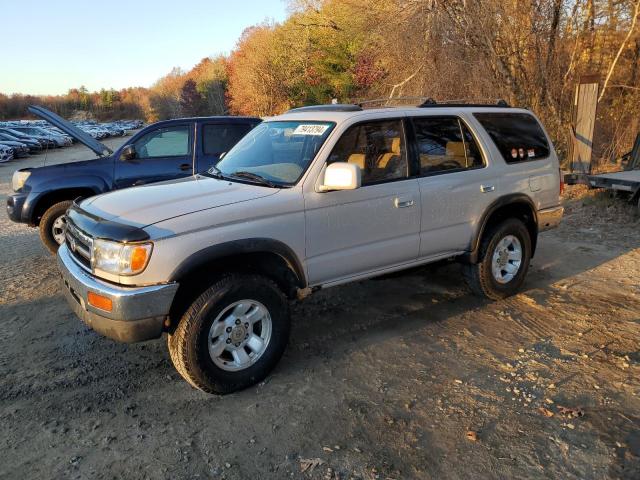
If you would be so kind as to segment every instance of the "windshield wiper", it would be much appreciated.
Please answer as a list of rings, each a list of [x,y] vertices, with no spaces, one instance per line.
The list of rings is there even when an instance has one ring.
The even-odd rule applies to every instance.
[[[215,178],[223,180],[227,179],[225,177],[219,169],[214,165],[209,168],[206,173],[212,177]]]
[[[268,186],[272,188],[279,188],[280,186],[273,182],[258,174],[246,171],[236,171],[229,175],[235,177],[245,178],[254,182]]]
[[[210,169],[203,173],[203,174],[213,178],[217,178],[219,180],[229,180],[229,177],[222,173],[219,168],[214,165],[210,168]]]

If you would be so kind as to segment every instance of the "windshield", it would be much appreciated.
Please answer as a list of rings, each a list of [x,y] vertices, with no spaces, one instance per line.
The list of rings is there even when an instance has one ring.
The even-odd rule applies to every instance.
[[[295,184],[306,170],[335,125],[333,122],[293,121],[264,122],[253,129],[237,144],[224,157],[209,173],[213,173],[217,170],[226,177],[236,177],[251,181],[262,177],[266,182],[279,186],[289,186]]]

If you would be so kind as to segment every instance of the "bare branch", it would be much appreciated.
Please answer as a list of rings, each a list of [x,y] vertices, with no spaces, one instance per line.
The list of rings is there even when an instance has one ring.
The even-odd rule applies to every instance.
[[[418,69],[412,74],[404,80],[401,82],[394,85],[393,86],[389,96],[389,99],[393,98],[393,96],[397,88],[401,88],[403,86],[411,80],[422,70],[423,66],[424,65],[420,65]]]
[[[600,95],[598,99],[598,104],[602,99],[606,91],[609,81],[611,77],[619,59],[628,41],[635,29],[637,22],[638,16],[640,12],[640,0],[636,0],[633,18],[629,31],[621,44],[615,57],[609,69]]]

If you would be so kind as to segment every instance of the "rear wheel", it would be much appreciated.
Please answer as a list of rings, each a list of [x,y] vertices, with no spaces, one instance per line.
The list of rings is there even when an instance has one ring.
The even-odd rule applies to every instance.
[[[468,285],[474,293],[495,300],[503,299],[518,292],[524,281],[528,268],[531,256],[531,240],[529,232],[525,225],[519,219],[508,219],[489,230],[482,239],[480,254],[480,260],[477,264],[463,265],[463,272]]]
[[[193,386],[205,392],[223,394],[246,388],[264,379],[275,366],[281,357],[288,341],[290,322],[287,299],[274,282],[262,276],[233,274],[218,280],[195,300],[183,315],[174,332],[168,335],[168,348],[172,361],[180,375]]]
[[[59,247],[65,241],[66,223],[66,212],[73,202],[69,200],[57,203],[48,208],[43,215],[39,225],[40,237],[45,247],[55,256]]]

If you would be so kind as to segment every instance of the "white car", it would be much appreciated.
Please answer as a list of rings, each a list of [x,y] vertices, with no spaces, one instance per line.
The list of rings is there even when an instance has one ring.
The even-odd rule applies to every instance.
[[[4,163],[10,161],[14,158],[12,149],[8,147],[0,145],[0,163]]]

